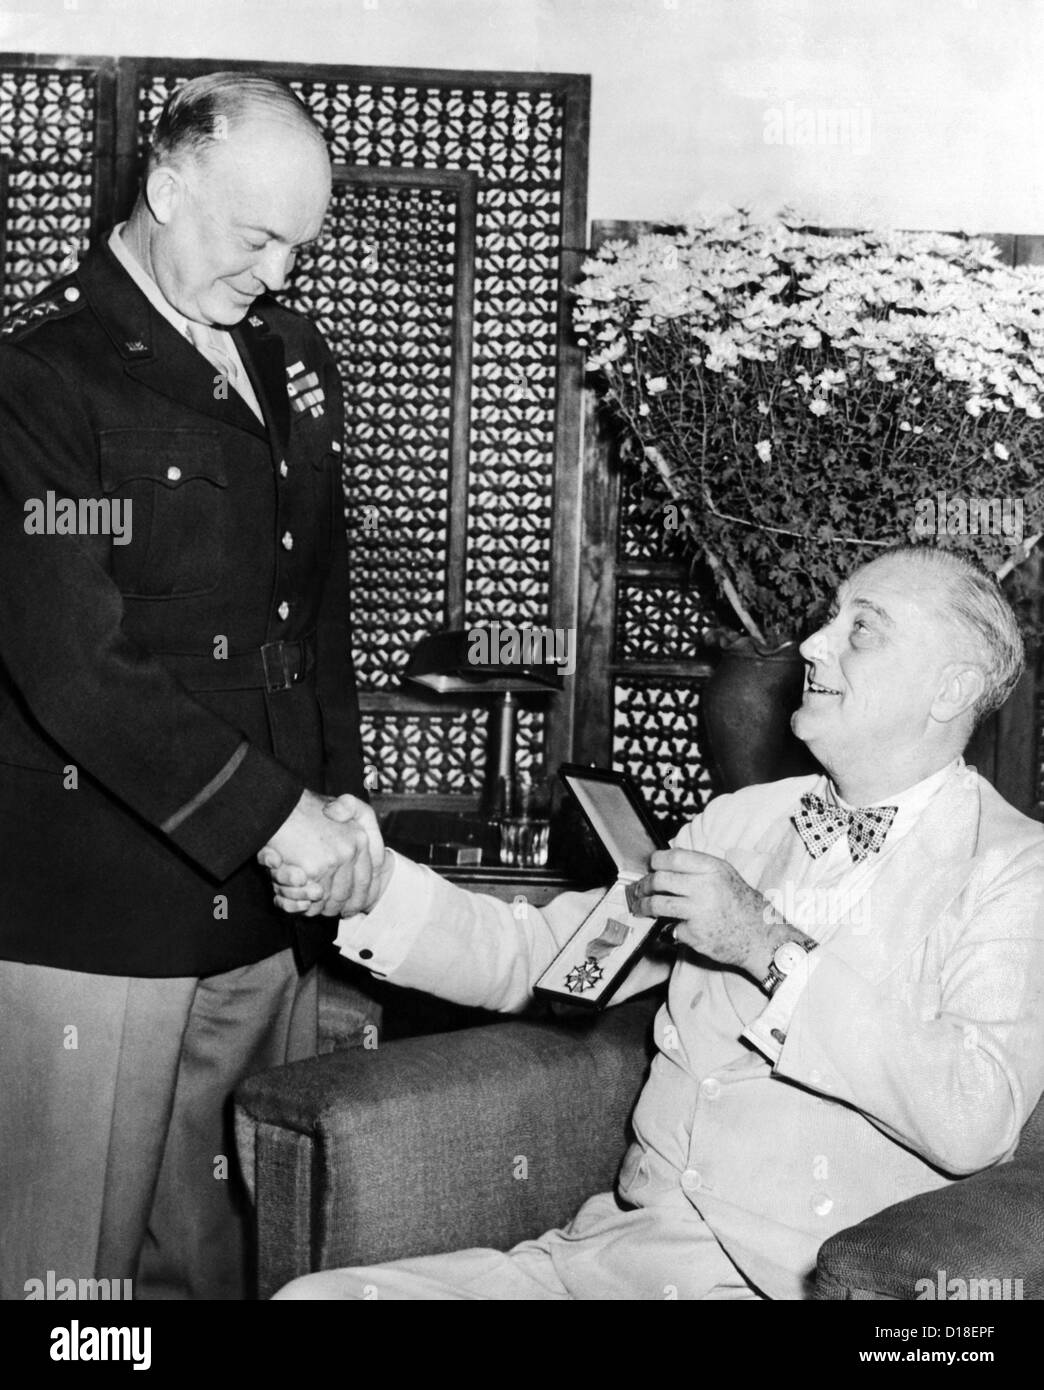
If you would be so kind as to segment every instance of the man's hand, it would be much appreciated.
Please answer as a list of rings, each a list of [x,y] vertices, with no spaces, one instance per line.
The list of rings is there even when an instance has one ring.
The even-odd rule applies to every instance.
[[[748,973],[759,985],[768,973],[774,951],[784,940],[801,939],[805,934],[791,927],[763,896],[747,884],[727,861],[701,852],[673,849],[653,852],[650,861],[651,872],[627,889],[630,910],[637,915],[676,919],[675,940],[712,960]]]
[[[292,813],[257,856],[260,863],[269,870],[275,885],[276,902],[284,911],[309,915],[343,916],[371,910],[388,883],[392,861],[385,851],[373,809],[354,796],[323,797],[306,790]]]

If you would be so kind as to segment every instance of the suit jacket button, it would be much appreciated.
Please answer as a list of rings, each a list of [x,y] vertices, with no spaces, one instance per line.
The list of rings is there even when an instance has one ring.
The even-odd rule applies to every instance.
[[[285,550],[290,551],[293,547],[294,542],[292,534],[288,531],[283,534],[281,541],[282,545]]]
[[[80,296],[80,290],[73,286],[68,286],[64,292],[64,298],[69,302],[74,302],[78,300]]]
[[[174,482],[180,480],[182,476],[182,472],[179,467],[172,465],[166,471],[166,476],[168,480]]]
[[[277,610],[278,615],[283,622],[288,618],[290,611],[289,604],[285,601],[283,601]]]
[[[280,476],[284,478],[288,477],[288,466],[285,459],[280,462],[279,469]]]

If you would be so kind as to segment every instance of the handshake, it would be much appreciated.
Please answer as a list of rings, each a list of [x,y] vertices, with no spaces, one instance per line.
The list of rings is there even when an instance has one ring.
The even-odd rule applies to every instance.
[[[287,912],[340,917],[371,910],[384,890],[391,875],[392,857],[386,853],[375,815],[370,805],[347,793],[337,798],[322,796],[306,790],[289,817],[256,856],[272,877],[277,905]]]

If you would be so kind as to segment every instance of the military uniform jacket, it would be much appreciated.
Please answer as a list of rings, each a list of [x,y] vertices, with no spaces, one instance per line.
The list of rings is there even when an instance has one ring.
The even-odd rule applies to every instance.
[[[303,789],[363,793],[357,702],[350,653],[347,556],[341,487],[342,400],[333,358],[310,321],[265,298],[232,333],[265,415],[264,426],[209,362],[156,311],[103,244],[8,326],[0,352],[0,839],[4,881],[0,958],[97,973],[153,977],[206,975],[259,960],[291,944],[310,957],[325,920],[290,918],[275,909],[267,874],[253,857],[293,809]],[[311,396],[288,395],[288,374],[319,377]],[[117,544],[114,503],[129,504],[129,540]]]

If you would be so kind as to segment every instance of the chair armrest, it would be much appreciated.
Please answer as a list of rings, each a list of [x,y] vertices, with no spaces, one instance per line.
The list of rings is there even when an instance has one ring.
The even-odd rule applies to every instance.
[[[831,1237],[820,1249],[817,1262],[816,1297],[822,1299],[903,1299],[946,1297],[946,1284],[953,1279],[964,1280],[964,1295],[981,1298],[1044,1298],[1044,1153],[1032,1152],[948,1186],[906,1199]],[[1020,1292],[1012,1293],[1018,1286],[1003,1281],[1023,1280]]]
[[[241,1166],[257,1208],[259,1291],[264,1298],[293,1278],[306,1272],[479,1246],[505,1248],[565,1222],[588,1195],[611,1188],[628,1136],[628,1121],[648,1064],[651,1020],[659,998],[646,996],[597,1016],[550,1022],[516,1021],[342,1051],[263,1073],[242,1084],[236,1094],[236,1132]]]

